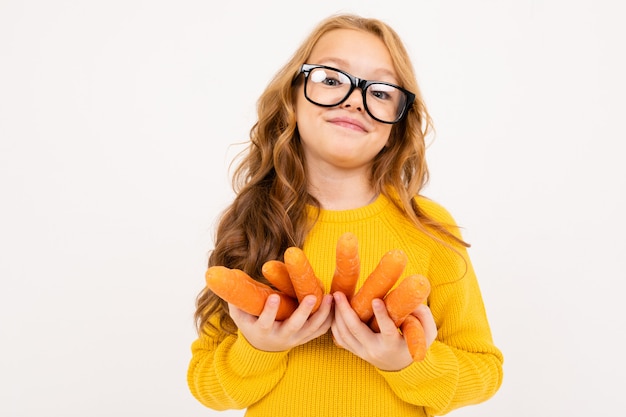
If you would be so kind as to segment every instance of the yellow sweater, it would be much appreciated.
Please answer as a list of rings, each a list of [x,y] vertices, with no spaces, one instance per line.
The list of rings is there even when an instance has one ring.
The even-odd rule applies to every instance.
[[[397,372],[381,371],[353,354],[334,345],[329,334],[286,352],[265,352],[255,349],[241,335],[227,337],[218,343],[217,338],[203,335],[192,344],[192,357],[188,372],[188,383],[192,394],[203,404],[215,410],[247,408],[246,417],[360,417],[427,416],[444,414],[455,408],[484,401],[494,395],[502,381],[502,354],[493,342],[477,280],[465,249],[459,246],[458,250],[462,256],[430,238],[410,224],[389,200],[381,195],[374,203],[358,209],[343,211],[323,211],[303,247],[316,273],[328,292],[335,267],[335,251],[337,238],[348,230],[358,237],[362,273],[357,288],[374,268],[384,253],[391,249],[401,249],[407,253],[409,261],[403,276],[419,273],[428,277],[432,286],[428,302],[438,328],[437,340],[430,346],[425,359]],[[424,198],[417,198],[419,208],[441,222],[454,225],[454,220],[443,207]]]

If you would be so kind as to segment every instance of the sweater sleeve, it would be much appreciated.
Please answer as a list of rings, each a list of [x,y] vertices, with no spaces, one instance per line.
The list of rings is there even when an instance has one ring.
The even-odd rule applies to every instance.
[[[212,409],[219,410],[247,408],[265,396],[280,380],[286,369],[288,352],[266,352],[258,350],[248,343],[242,335],[229,335],[218,341],[216,335],[209,332],[200,336],[191,346],[192,356],[188,369],[187,380],[192,395],[202,404]]]
[[[466,249],[457,245],[453,249],[433,242],[432,255],[428,269],[428,275],[433,286],[428,302],[438,328],[437,339],[430,347],[424,360],[397,372],[380,372],[397,395],[405,401],[424,406],[429,415],[441,415],[462,406],[480,403],[492,397],[501,386],[503,375],[503,355],[493,342],[480,289]],[[454,226],[454,221],[444,209],[435,205],[434,218],[448,225]]]

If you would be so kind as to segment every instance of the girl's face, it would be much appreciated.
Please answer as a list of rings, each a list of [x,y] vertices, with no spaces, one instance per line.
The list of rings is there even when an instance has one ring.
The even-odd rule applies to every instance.
[[[389,138],[392,125],[376,121],[365,111],[361,89],[356,88],[344,102],[334,107],[322,107],[309,102],[304,95],[304,83],[300,83],[297,93],[296,104],[296,116],[298,128],[308,168],[327,170],[349,170],[369,168],[374,158],[386,144]],[[359,78],[399,84],[388,49],[380,39],[370,33],[348,29],[337,29],[328,32],[319,39],[306,63],[332,67],[346,72]]]

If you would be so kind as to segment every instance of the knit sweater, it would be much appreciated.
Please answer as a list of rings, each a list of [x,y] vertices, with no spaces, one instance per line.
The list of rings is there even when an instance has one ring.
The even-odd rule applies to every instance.
[[[334,345],[330,332],[301,346],[282,352],[268,352],[257,350],[240,334],[219,338],[214,334],[202,334],[192,345],[192,357],[188,372],[188,383],[192,394],[204,405],[215,410],[246,409],[246,417],[378,417],[442,415],[458,407],[483,402],[495,394],[501,384],[503,356],[493,342],[478,283],[465,248],[457,244],[452,249],[419,230],[406,219],[391,201],[381,195],[373,203],[358,209],[339,211],[322,210],[302,248],[328,293],[334,271],[336,242],[341,234],[350,231],[358,237],[361,272],[357,289],[378,263],[384,253],[392,249],[401,249],[408,255],[408,263],[402,275],[421,274],[428,277],[432,287],[428,302],[438,329],[437,338],[430,347],[423,361],[413,363],[402,370],[391,372],[378,369],[348,351]],[[448,226],[453,233],[460,237],[453,219],[443,207],[423,197],[416,197],[419,208],[430,217]]]

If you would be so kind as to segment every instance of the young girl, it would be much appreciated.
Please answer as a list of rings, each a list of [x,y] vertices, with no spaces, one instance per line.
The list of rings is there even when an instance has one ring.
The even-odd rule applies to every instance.
[[[494,344],[477,281],[464,242],[452,217],[443,207],[419,194],[428,179],[424,138],[431,124],[406,51],[396,33],[381,21],[342,14],[323,21],[272,80],[258,102],[258,122],[252,127],[250,148],[235,173],[237,197],[221,218],[209,264],[241,269],[257,279],[262,279],[261,268],[267,260],[280,259],[290,245],[302,248],[328,293],[335,267],[335,250],[339,236],[349,231],[358,237],[361,274],[357,289],[389,249],[402,249],[409,258],[403,275],[420,274],[428,277],[432,287],[428,301],[413,312],[424,327],[428,349],[425,359],[414,363],[402,335],[389,317],[381,299],[371,303],[381,332],[373,332],[356,314],[343,293],[326,294],[318,310],[311,314],[316,297],[307,296],[288,320],[275,321],[279,299],[271,295],[258,318],[228,304],[206,288],[198,296],[196,316],[200,336],[193,344],[187,382],[194,397],[214,410],[247,409],[246,416],[348,417],[441,415],[459,407],[488,400],[499,389],[502,379],[502,354]]]

